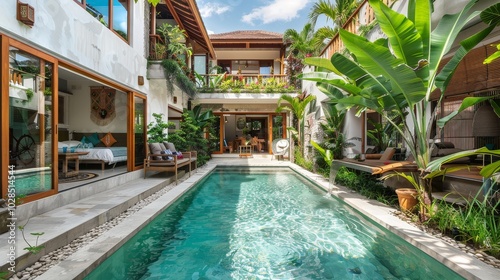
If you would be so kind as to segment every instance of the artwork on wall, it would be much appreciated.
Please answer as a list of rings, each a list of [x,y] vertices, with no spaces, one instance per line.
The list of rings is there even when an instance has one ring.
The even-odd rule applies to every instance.
[[[90,87],[91,103],[91,112],[90,117],[92,121],[98,125],[103,126],[109,124],[114,119],[116,115],[115,106],[115,98],[116,90],[108,87]]]
[[[236,123],[236,127],[238,130],[242,130],[243,129],[246,127],[246,118],[244,117],[238,117]]]

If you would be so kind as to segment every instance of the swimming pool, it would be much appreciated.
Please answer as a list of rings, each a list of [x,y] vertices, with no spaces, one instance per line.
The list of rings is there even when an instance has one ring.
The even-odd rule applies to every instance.
[[[377,226],[337,199],[324,196],[325,192],[289,169],[280,169],[278,173],[268,169],[252,169],[218,168],[200,183],[174,203],[92,272],[86,279],[335,279],[463,279],[457,274],[395,235]]]
[[[52,189],[52,185],[51,172],[50,170],[45,170],[47,171],[20,172],[16,174],[15,179],[15,183],[14,183],[16,190],[16,196],[25,196],[43,192],[48,191]]]

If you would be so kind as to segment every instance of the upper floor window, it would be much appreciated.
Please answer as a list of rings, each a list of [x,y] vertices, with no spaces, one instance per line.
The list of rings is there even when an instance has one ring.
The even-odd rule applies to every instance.
[[[128,42],[129,38],[129,4],[130,0],[73,0],[83,6],[87,11],[104,25],[112,30],[126,41]]]

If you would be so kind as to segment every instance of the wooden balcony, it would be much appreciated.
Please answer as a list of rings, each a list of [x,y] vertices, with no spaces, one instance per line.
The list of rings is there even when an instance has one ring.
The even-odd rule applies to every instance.
[[[299,91],[289,85],[287,76],[283,74],[210,74],[208,75],[200,75],[201,77],[196,78],[196,85],[200,93],[201,92],[240,92],[253,93],[251,92],[260,93],[278,93],[295,92]]]
[[[368,25],[373,23],[375,19],[374,10],[368,5],[368,0],[365,0],[361,2],[356,10],[342,27],[345,30],[354,34],[358,34],[359,29],[361,25]],[[330,58],[334,53],[343,51],[344,45],[340,38],[339,34],[337,33],[323,50],[320,55],[321,57]],[[383,0],[383,3],[389,6],[396,0]]]

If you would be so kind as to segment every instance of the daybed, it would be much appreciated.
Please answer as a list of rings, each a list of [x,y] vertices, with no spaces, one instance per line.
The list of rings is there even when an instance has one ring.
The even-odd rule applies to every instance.
[[[60,153],[65,146],[68,151],[74,146],[76,152],[89,152],[85,155],[79,156],[80,163],[96,163],[100,164],[103,171],[106,164],[115,166],[119,162],[127,162],[127,152],[126,133],[81,133],[73,132],[73,139],[77,139],[79,140],[60,141],[58,147]]]
[[[463,151],[463,149],[455,148],[454,144],[450,142],[437,142],[432,145],[431,150],[431,161],[441,157],[456,153],[462,151]],[[471,156],[457,159],[449,163],[466,163],[473,162],[476,158],[475,154]]]
[[[197,155],[195,151],[179,152],[175,149],[175,146],[171,143],[165,142],[163,143],[150,143],[146,145],[147,155],[144,161],[144,178],[146,178],[147,171],[166,171],[175,173],[175,181],[177,184],[177,179],[178,169],[185,166],[188,166],[190,177],[192,167],[196,168]]]

